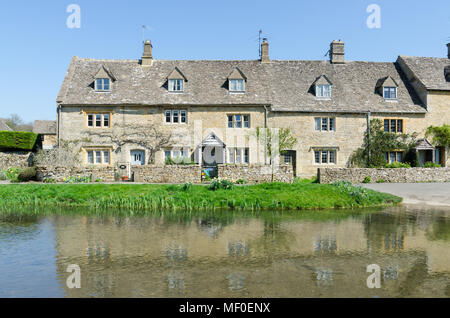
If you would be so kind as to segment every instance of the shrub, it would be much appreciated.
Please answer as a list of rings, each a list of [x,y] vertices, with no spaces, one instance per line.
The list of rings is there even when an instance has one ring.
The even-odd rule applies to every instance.
[[[79,177],[75,176],[72,176],[68,178],[65,178],[64,181],[66,183],[72,183],[70,184],[77,183],[91,183],[92,181],[92,175],[88,176],[83,176]]]
[[[332,184],[337,187],[338,187],[341,192],[346,193],[352,197],[354,198],[357,203],[361,203],[368,198],[369,195],[367,190],[364,188],[356,186],[354,186],[349,182],[343,181],[339,181]]]
[[[17,178],[19,182],[26,182],[37,179],[36,178],[36,168],[34,167],[29,167],[24,169],[19,173]]]
[[[6,173],[4,171],[0,171],[0,181],[2,181],[7,180]]]
[[[192,187],[192,183],[189,182],[184,184],[183,185],[182,187],[183,191],[187,191],[191,189]]]
[[[4,173],[6,174],[6,178],[12,182],[19,182],[18,177],[19,174],[21,169],[19,168],[10,168]]]
[[[383,179],[379,179],[375,182],[378,183],[384,183],[387,182]]]
[[[236,184],[242,184],[240,185],[245,184],[248,182],[246,180],[242,179],[238,179],[236,182]]]
[[[221,179],[214,179],[211,183],[209,187],[209,189],[215,191],[219,189],[229,190],[233,188],[234,186],[234,184],[230,181],[225,179],[219,180]]]
[[[56,183],[56,180],[51,178],[45,178],[43,181],[43,183],[49,184],[53,184]]]
[[[363,183],[368,184],[366,183],[371,183],[371,177],[370,176],[366,176],[363,181]]]
[[[427,162],[422,166],[425,168],[434,168],[441,167],[441,165],[431,162]]]
[[[30,132],[0,131],[0,149],[8,149],[27,150],[31,150],[34,148],[38,135],[34,133]]]
[[[409,163],[393,162],[395,163],[388,164],[384,167],[389,168],[411,168],[411,165]]]

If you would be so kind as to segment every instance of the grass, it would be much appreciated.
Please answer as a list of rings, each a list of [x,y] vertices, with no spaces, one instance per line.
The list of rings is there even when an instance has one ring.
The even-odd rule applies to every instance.
[[[98,209],[112,208],[139,211],[199,211],[232,210],[255,211],[269,210],[274,211],[303,210],[386,206],[401,203],[401,198],[392,195],[352,186],[347,184],[345,186],[308,183],[287,184],[281,183],[268,183],[258,185],[236,186],[228,190],[220,189],[213,191],[207,187],[195,185],[188,187],[180,185],[138,185],[72,184],[66,185],[50,184],[0,185],[0,208],[19,208],[24,206],[45,207],[74,207]]]

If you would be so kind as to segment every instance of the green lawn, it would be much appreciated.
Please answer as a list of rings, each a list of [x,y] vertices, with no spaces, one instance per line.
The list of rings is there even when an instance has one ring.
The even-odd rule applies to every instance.
[[[293,184],[273,183],[267,184],[241,186],[228,190],[220,189],[212,192],[208,187],[193,185],[186,190],[180,185],[132,185],[80,184],[60,185],[56,184],[0,185],[0,207],[42,206],[67,207],[111,208],[152,211],[171,210],[206,210],[229,209],[254,211],[265,210],[300,210],[383,206],[401,203],[401,198],[391,195],[348,185],[344,186],[325,185],[312,183],[303,183]]]

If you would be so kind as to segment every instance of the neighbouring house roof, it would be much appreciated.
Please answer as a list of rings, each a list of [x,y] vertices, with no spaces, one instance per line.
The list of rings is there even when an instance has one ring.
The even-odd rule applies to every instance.
[[[56,135],[56,121],[44,120],[36,120],[34,123],[33,128],[33,132],[37,134],[46,135]]]
[[[262,63],[258,60],[226,61],[218,61],[154,60],[151,66],[143,68],[137,60],[98,60],[73,57],[57,99],[58,103],[65,105],[217,105],[264,105],[271,106],[272,111],[305,112],[351,112],[426,113],[425,109],[400,70],[396,63],[358,62],[349,61],[344,64],[332,64],[328,61],[281,61],[273,60],[268,63]],[[106,93],[97,93],[93,88],[93,78],[103,65],[117,77],[113,91]],[[376,90],[378,79],[391,76],[398,84],[398,101],[388,103]],[[182,71],[184,76],[189,79],[182,94],[169,94],[166,86],[167,76],[176,68]],[[317,99],[310,86],[321,76],[325,76],[333,85],[332,99],[328,100]],[[246,78],[246,90],[244,94],[230,94],[226,83],[229,77],[237,68]]]
[[[426,139],[421,139],[417,141],[416,150],[432,150],[436,148]]]
[[[0,131],[13,131],[1,118],[0,120]]]
[[[445,74],[445,69],[450,66],[450,59],[446,58],[418,57],[400,56],[399,59],[401,59],[412,72],[419,81],[429,90],[439,90],[450,91],[450,81],[447,80]]]

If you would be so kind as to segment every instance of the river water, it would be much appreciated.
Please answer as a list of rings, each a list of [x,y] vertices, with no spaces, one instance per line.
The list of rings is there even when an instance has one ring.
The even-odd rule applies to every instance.
[[[192,213],[184,215],[158,214],[131,217],[99,212],[96,216],[88,216],[72,211],[64,211],[60,214],[44,216],[9,216],[0,218],[0,297],[450,297],[450,209],[413,206],[402,206],[375,210],[332,211],[285,213],[242,213],[234,212]],[[81,288],[68,289],[66,282],[71,273],[66,270],[72,263],[80,267]],[[367,266],[375,263],[380,270],[380,288],[369,288]]]

